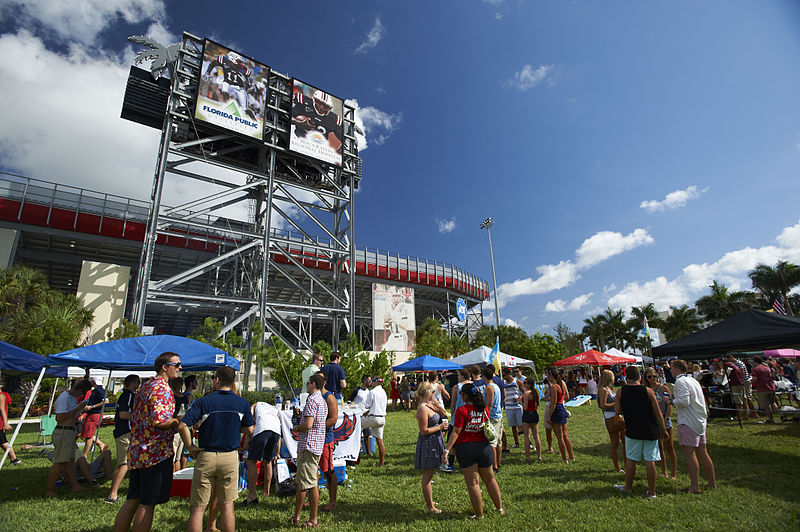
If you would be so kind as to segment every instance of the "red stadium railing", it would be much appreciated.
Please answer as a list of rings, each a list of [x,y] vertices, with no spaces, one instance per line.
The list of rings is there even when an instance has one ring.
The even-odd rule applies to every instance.
[[[0,220],[28,225],[38,226],[121,239],[143,242],[149,210],[149,202],[35,179],[0,171]],[[486,281],[451,264],[367,247],[356,249],[356,274],[373,278],[446,288],[482,300],[489,299],[489,289]],[[225,219],[206,215],[206,231],[171,229],[171,235],[159,235],[157,244],[211,252],[216,252],[220,244],[234,241],[210,228]],[[283,229],[273,229],[273,235],[289,241],[288,250],[307,267],[332,271],[332,264],[312,249],[302,245],[306,238]],[[285,255],[273,253],[271,258],[282,263],[291,262]]]

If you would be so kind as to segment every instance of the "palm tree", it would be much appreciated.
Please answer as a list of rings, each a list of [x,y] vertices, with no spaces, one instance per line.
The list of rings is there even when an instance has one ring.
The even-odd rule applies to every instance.
[[[748,309],[758,306],[758,297],[755,293],[748,291],[738,291],[730,292],[726,286],[714,280],[711,286],[711,294],[702,297],[695,302],[696,309],[708,320],[716,323],[738,314]]]
[[[626,329],[624,322],[624,314],[622,310],[613,310],[608,306],[602,317],[603,317],[608,335],[612,337],[614,341],[614,346],[619,350],[622,346],[622,342]]]
[[[700,321],[694,308],[689,308],[687,304],[680,307],[670,306],[671,311],[670,315],[665,321],[665,332],[668,341],[672,341],[697,331],[700,327]]]
[[[605,323],[602,315],[598,315],[583,320],[586,325],[582,328],[582,333],[589,338],[592,345],[601,351],[605,351],[605,344],[606,334]]]
[[[0,270],[0,319],[23,312],[28,308],[39,304],[49,289],[45,274],[38,270],[24,266],[20,265]]]
[[[647,319],[649,327],[662,329],[664,325],[664,321],[658,317],[658,312],[655,307],[655,303],[649,303],[639,307],[631,307],[631,316],[625,323],[628,328],[638,333],[643,327],[645,316]]]
[[[792,263],[784,261],[779,261],[774,268],[764,264],[759,264],[747,274],[751,280],[753,287],[765,296],[771,299],[779,293],[782,297],[786,310],[789,315],[793,315],[791,304],[788,296],[792,289],[800,284],[800,267]]]

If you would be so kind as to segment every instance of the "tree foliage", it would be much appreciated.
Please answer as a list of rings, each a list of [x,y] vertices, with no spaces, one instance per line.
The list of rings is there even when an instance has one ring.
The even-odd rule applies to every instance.
[[[220,321],[212,317],[207,317],[202,325],[195,329],[188,337],[208,344],[227,352],[231,355],[235,355],[235,349],[241,345],[244,338],[234,331],[230,331],[223,337],[220,335],[224,324]]]
[[[114,329],[113,332],[107,333],[108,340],[115,340],[142,336],[137,326],[123,318],[120,326]]]
[[[789,292],[800,284],[800,266],[784,261],[779,261],[774,267],[764,264],[758,264],[748,275],[751,280],[753,288],[762,294],[771,304],[778,295],[782,296],[787,314],[793,315],[793,309]]]
[[[417,356],[430,355],[445,359],[448,359],[461,354],[468,350],[468,342],[464,339],[455,336],[451,338],[444,327],[438,320],[431,318],[426,318],[416,332],[416,344],[415,353]]]
[[[562,357],[562,348],[551,335],[536,333],[531,336],[519,327],[500,325],[499,333],[500,348],[502,352],[528,359],[534,362],[539,373],[546,367]],[[484,326],[477,332],[471,347],[476,348],[482,345],[493,348],[497,335],[497,328],[489,326]]]
[[[93,318],[93,313],[82,306],[75,296],[64,294],[50,288],[42,272],[23,266],[16,266],[11,268],[0,270],[0,338],[8,342],[33,352],[43,355],[58,353],[75,347],[81,339],[85,329],[91,325]]]

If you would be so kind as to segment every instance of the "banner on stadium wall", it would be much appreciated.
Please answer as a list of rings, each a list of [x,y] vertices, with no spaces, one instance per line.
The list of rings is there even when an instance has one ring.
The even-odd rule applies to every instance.
[[[373,350],[382,351],[408,352],[415,350],[415,327],[414,288],[378,283],[373,283],[372,313],[373,319]]]
[[[340,409],[337,422],[334,426],[334,442],[333,459],[341,459],[351,461],[358,461],[361,444],[360,440],[361,434],[361,411],[347,411]],[[292,420],[293,410],[281,410],[280,414],[282,429],[282,439],[292,458],[296,460],[297,456],[298,435],[293,429]]]
[[[263,139],[264,119],[269,69],[270,68],[206,38],[204,44],[203,59],[194,118],[259,140]]]
[[[289,146],[290,150],[326,163],[338,166],[342,166],[342,147],[344,130],[343,125],[343,100],[294,78],[293,83],[290,137]]]

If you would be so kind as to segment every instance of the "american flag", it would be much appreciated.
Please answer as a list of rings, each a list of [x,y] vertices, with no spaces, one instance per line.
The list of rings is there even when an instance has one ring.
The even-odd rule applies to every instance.
[[[781,295],[778,295],[774,301],[773,306],[773,311],[778,314],[785,315],[786,315],[786,312],[783,303],[783,299]]]

